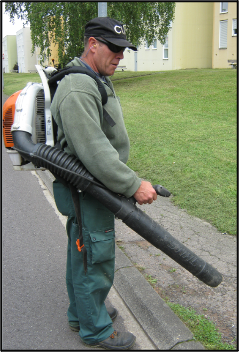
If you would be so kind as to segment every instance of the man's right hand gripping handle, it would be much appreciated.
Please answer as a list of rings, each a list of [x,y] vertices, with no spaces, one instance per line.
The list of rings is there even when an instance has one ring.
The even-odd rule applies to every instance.
[[[140,186],[137,191],[133,195],[136,200],[140,205],[145,204],[150,204],[155,200],[157,199],[157,195],[160,195],[165,197],[169,197],[171,193],[165,188],[163,186],[159,185],[152,186],[150,182],[146,181],[142,181]]]

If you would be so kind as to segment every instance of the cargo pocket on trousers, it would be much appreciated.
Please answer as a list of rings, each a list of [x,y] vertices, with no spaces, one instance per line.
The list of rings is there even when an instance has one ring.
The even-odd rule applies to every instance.
[[[92,264],[98,263],[102,263],[104,262],[115,258],[115,233],[113,229],[112,231],[102,232],[95,232],[90,234],[92,251]]]

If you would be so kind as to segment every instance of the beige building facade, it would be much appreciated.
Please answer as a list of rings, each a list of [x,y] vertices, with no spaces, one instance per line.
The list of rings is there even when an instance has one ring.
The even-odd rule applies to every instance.
[[[124,53],[124,58],[120,63],[119,69],[134,71],[157,71],[183,69],[198,68],[229,68],[233,67],[231,63],[236,64],[237,60],[237,2],[194,2],[186,1],[184,2],[176,2],[175,17],[169,28],[164,46],[157,40],[150,44],[146,43],[142,43],[138,48],[137,53],[127,49]],[[27,72],[32,69],[33,61],[33,57],[31,53],[30,36],[29,31],[26,41],[23,37],[22,50],[16,55],[16,36],[8,36],[3,39],[3,52],[5,56],[3,63],[6,72],[10,72],[16,62],[18,62],[22,72]],[[36,48],[36,53],[34,59],[34,64],[40,64],[41,58],[43,66],[53,66],[58,64],[58,58],[57,45],[51,43],[51,57],[41,57],[39,48]],[[23,33],[27,32],[25,27]]]
[[[40,48],[38,47],[35,49],[36,53],[36,64],[44,66],[52,66],[57,65],[59,64],[58,59],[58,52],[57,45],[51,43],[50,49],[51,51],[51,55],[48,57],[45,53],[44,55],[40,55]]]
[[[18,61],[17,60],[17,52],[16,39],[16,35],[8,35],[4,37],[2,41],[2,56],[3,54],[2,62],[2,66],[3,70],[5,73],[9,73],[13,70],[14,66]]]
[[[16,32],[16,35],[8,35],[3,38],[2,43],[2,52],[3,56],[2,63],[3,72],[8,73],[12,71],[15,64],[17,63],[19,68],[18,73],[24,73],[35,72],[36,70],[35,65],[51,66],[59,64],[58,59],[57,45],[52,43],[50,48],[51,50],[51,56],[44,55],[42,64],[41,62],[42,57],[40,54],[40,48],[36,46],[34,54],[31,53],[32,45],[30,27],[26,27]]]
[[[36,53],[31,54],[32,45],[30,29],[30,27],[25,27],[16,32],[17,55],[18,59],[19,73],[26,73],[30,72],[35,71],[36,57]]]
[[[173,22],[172,49],[173,52],[172,69],[205,68],[211,68],[212,62],[212,42],[213,20],[213,2],[177,2],[175,10],[175,18]]]
[[[226,68],[231,67],[231,62],[236,63],[237,61],[237,2],[215,2],[213,12],[213,40],[212,63],[212,68]]]
[[[176,2],[175,17],[169,29],[164,46],[157,39],[151,46],[144,43],[138,47],[138,52],[135,53],[130,50],[125,50],[124,57],[120,64],[124,69],[134,71],[148,71],[169,70],[199,68],[223,68],[230,67],[228,60],[232,59],[237,60],[237,2],[230,2],[226,3],[218,2]],[[228,21],[221,23],[221,45],[226,46],[226,48],[220,48],[220,21]],[[227,47],[224,40],[226,34],[222,31],[227,25]]]

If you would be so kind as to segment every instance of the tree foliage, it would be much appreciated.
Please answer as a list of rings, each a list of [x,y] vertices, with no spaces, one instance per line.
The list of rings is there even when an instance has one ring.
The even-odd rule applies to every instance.
[[[51,43],[57,44],[58,48],[59,62],[64,65],[76,56],[80,56],[83,51],[83,40],[85,24],[91,19],[98,16],[98,2],[53,2],[48,1],[44,2],[5,2],[5,12],[10,14],[10,21],[14,23],[15,16],[24,20],[24,24],[30,24],[31,31],[32,47],[32,53],[37,45],[42,55],[45,53],[50,56],[50,47]],[[145,41],[151,44],[156,37],[164,45],[166,35],[169,30],[169,26],[174,17],[175,6],[175,2],[107,2],[107,8],[108,16],[120,21],[126,25],[127,39],[131,41],[134,45],[138,45]]]

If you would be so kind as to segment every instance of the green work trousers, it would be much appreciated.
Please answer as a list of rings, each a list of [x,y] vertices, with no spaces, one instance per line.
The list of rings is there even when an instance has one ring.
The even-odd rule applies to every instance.
[[[53,184],[54,198],[59,211],[64,215],[68,217],[66,227],[68,238],[66,273],[66,283],[70,303],[67,314],[69,323],[75,325],[79,322],[80,329],[79,334],[82,340],[88,344],[93,344],[104,340],[110,336],[114,330],[104,302],[113,283],[115,258],[115,242],[114,215],[93,197],[85,192],[79,192],[79,198],[82,221],[83,243],[87,250],[87,273],[84,272],[83,257],[82,252],[79,252],[77,247],[76,242],[79,237],[79,230],[74,205],[69,187],[66,186],[56,180]]]

